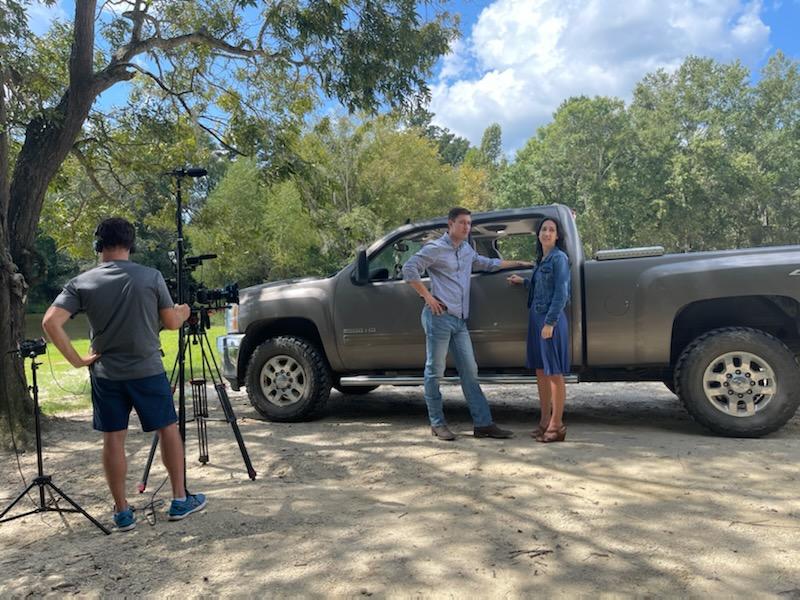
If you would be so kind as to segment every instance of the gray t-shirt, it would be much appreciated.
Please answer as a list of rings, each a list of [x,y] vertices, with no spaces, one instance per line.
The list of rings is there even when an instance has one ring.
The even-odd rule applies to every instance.
[[[53,304],[73,314],[82,311],[86,312],[90,325],[90,337],[93,350],[102,356],[90,367],[96,377],[114,380],[140,379],[164,372],[160,349],[159,334],[160,323],[159,310],[174,305],[163,277],[159,271],[125,260],[105,262],[90,270],[79,275],[68,282]]]

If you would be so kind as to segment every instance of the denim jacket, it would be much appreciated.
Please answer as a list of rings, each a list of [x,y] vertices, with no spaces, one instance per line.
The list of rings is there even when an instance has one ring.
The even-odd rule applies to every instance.
[[[546,313],[545,323],[551,325],[555,324],[570,298],[570,278],[569,259],[565,253],[556,246],[552,251],[534,267],[531,278],[525,278],[524,282],[529,291],[528,295],[527,306],[532,307],[535,313],[539,314]]]

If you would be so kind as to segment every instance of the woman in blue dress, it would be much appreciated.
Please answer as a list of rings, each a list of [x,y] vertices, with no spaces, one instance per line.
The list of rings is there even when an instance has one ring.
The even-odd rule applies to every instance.
[[[527,367],[536,371],[541,411],[539,426],[532,433],[536,440],[544,443],[565,441],[567,427],[562,423],[566,392],[564,375],[570,372],[569,333],[565,308],[570,296],[570,270],[560,223],[555,218],[546,218],[539,225],[537,232],[537,261],[530,279],[512,275],[508,279],[509,283],[516,285],[524,284],[528,289],[529,325],[527,340]]]

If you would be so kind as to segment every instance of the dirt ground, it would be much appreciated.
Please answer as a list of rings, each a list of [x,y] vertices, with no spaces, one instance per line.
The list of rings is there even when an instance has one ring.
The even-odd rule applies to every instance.
[[[156,509],[156,524],[148,525],[143,510],[165,475],[157,461],[144,496],[135,493],[151,441],[133,417],[128,443],[130,498],[140,520],[134,531],[105,536],[80,515],[39,514],[0,525],[0,597],[55,596],[253,597],[518,597],[741,596],[800,598],[800,486],[797,463],[800,452],[800,416],[777,433],[761,440],[727,439],[708,435],[690,420],[674,396],[659,384],[581,384],[568,386],[567,444],[536,444],[527,434],[536,419],[530,388],[516,386],[486,386],[496,421],[516,431],[514,440],[498,441],[472,438],[468,412],[457,387],[446,387],[446,415],[460,437],[453,443],[438,442],[428,432],[420,388],[382,388],[364,397],[333,395],[324,418],[310,423],[275,424],[259,420],[242,393],[231,396],[258,479],[250,482],[229,426],[222,422],[209,424],[210,464],[198,464],[195,431],[189,426],[187,449],[189,488],[209,495],[207,510],[180,522],[167,522],[164,504]],[[91,430],[91,415],[84,413],[50,421],[45,434],[45,470],[60,487],[104,523],[109,523],[111,505],[101,470],[98,435]],[[0,506],[5,507],[23,487],[13,453],[1,453]],[[35,452],[22,457],[22,471],[29,480],[36,473]],[[168,484],[155,499],[169,499]]]

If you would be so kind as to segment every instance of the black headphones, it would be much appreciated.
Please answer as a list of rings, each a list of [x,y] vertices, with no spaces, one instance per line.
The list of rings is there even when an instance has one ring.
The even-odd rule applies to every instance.
[[[93,250],[97,253],[100,253],[106,246],[102,235],[101,230],[103,223],[100,223],[96,228],[93,234],[95,238],[93,241],[92,246]],[[132,254],[136,252],[135,243],[130,246],[129,252]]]
[[[100,236],[100,226],[98,225],[93,234],[95,238],[92,244],[93,250],[97,253],[102,252],[104,245],[101,237]]]

